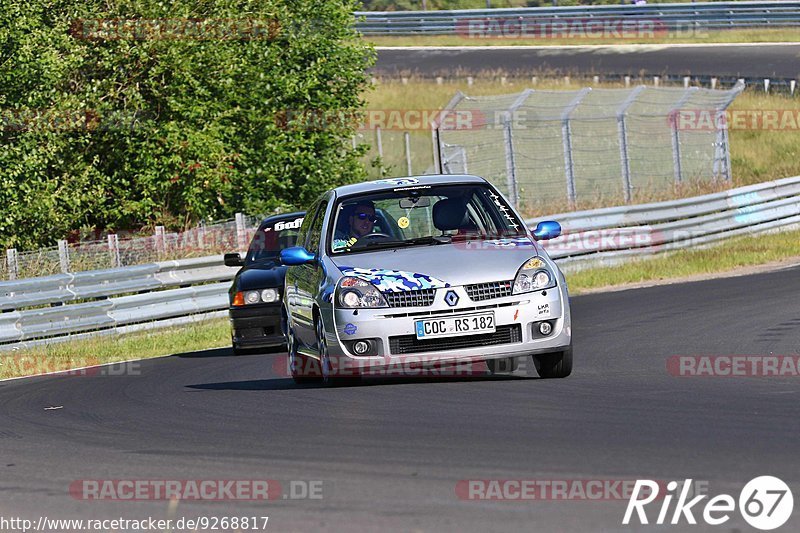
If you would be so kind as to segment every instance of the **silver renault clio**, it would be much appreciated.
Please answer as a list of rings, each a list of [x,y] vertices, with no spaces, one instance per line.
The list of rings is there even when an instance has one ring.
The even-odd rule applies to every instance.
[[[569,298],[564,274],[536,241],[558,237],[562,228],[555,222],[541,222],[531,234],[518,213],[494,187],[483,178],[465,175],[437,175],[387,179],[345,186],[326,192],[308,209],[295,246],[281,251],[281,262],[289,267],[286,274],[284,304],[289,371],[296,382],[320,380],[328,383],[374,373],[375,369],[470,364],[484,361],[490,372],[516,368],[521,358],[531,358],[541,378],[561,378],[571,374],[572,352]]]

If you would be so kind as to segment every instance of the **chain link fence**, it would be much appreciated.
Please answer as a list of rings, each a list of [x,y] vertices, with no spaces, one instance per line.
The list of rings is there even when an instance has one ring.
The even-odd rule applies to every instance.
[[[565,200],[573,205],[578,199],[601,198],[630,202],[670,188],[676,183],[718,180],[730,180],[730,156],[725,111],[745,86],[741,82],[728,91],[697,88],[661,88],[640,86],[628,89],[583,89],[575,91],[542,91],[529,89],[516,94],[473,97],[458,92],[434,126],[434,143],[438,145],[436,166],[445,174],[470,173],[486,177],[524,211],[542,203]]]

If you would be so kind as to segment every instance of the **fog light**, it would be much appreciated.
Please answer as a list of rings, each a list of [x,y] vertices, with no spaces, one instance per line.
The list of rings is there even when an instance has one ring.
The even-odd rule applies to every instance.
[[[369,343],[365,341],[356,341],[353,346],[353,348],[354,352],[358,355],[362,355],[368,351],[369,349]]]
[[[552,332],[552,327],[550,323],[548,322],[541,322],[539,325],[539,330],[542,335],[548,335]]]

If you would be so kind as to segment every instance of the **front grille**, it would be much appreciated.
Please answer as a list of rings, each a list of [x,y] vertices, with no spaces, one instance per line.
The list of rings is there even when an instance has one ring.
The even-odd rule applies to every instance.
[[[390,307],[420,307],[432,305],[435,295],[435,289],[421,289],[415,290],[399,292],[385,292],[383,293]]]
[[[512,294],[513,285],[513,281],[500,281],[496,282],[482,283],[464,286],[470,298],[474,301],[478,301],[509,296]]]
[[[510,325],[497,326],[495,333],[423,340],[418,340],[415,335],[408,335],[389,337],[390,351],[393,355],[412,354],[436,351],[453,350],[496,345],[518,343],[522,342],[521,327],[520,323]]]

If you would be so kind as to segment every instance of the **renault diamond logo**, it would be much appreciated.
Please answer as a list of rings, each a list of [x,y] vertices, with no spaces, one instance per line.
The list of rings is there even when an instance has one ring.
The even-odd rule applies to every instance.
[[[457,294],[454,291],[450,290],[445,294],[444,300],[448,305],[452,307],[458,304],[459,298]]]

